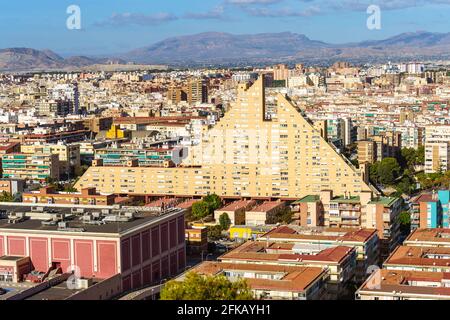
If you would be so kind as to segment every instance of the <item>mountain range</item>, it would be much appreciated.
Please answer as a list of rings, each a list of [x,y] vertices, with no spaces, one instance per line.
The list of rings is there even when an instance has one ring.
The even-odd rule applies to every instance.
[[[320,63],[341,60],[357,62],[364,62],[382,60],[431,59],[450,59],[450,33],[435,33],[420,31],[402,34],[382,40],[375,40],[341,44],[334,44],[313,40],[304,35],[289,32],[277,33],[265,33],[249,35],[236,35],[227,33],[211,32],[168,38],[152,45],[108,58],[97,58],[85,56],[79,56],[64,58],[49,50],[38,50],[26,48],[18,48],[0,49],[0,70],[66,69],[71,68],[79,68],[93,65],[114,63],[165,64],[176,66],[205,65],[213,64],[218,65],[237,65],[260,64],[280,62],[301,62]]]

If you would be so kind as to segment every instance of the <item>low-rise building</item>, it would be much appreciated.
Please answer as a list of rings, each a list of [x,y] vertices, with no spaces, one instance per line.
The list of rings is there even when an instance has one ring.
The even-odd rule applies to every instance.
[[[252,200],[239,200],[229,204],[222,208],[215,210],[214,214],[214,218],[218,224],[220,218],[223,214],[227,214],[230,219],[232,225],[240,225],[245,224],[246,218],[246,211],[249,210],[256,205],[256,201]]]
[[[359,289],[356,294],[356,299],[361,300],[450,300],[450,274],[443,272],[429,272],[379,269],[375,271]]]
[[[438,228],[431,228],[433,229],[427,228],[429,229],[417,229],[412,232],[404,242],[403,244],[408,246],[431,247],[446,247],[450,248],[450,229]]]
[[[253,239],[253,240],[265,234],[272,229],[276,228],[276,225],[265,225],[255,226],[239,225],[235,225],[230,227],[229,231],[230,239],[237,242],[241,242]]]
[[[208,261],[201,264],[192,270],[202,275],[223,275],[229,279],[244,278],[250,287],[256,299],[295,300],[321,300],[327,298],[326,287],[328,276],[327,272],[321,268],[316,267],[294,266],[292,265],[284,266],[264,264],[219,262],[210,262]],[[182,277],[177,280],[184,280]]]
[[[115,204],[115,195],[111,194],[104,194],[97,193],[95,188],[86,188],[81,190],[81,192],[56,192],[53,187],[48,186],[42,188],[38,191],[34,191],[22,194],[22,201],[25,203],[33,203],[56,204],[64,204],[87,205],[94,205],[107,206]]]
[[[27,154],[34,154],[38,153],[51,154],[55,154],[58,156],[59,162],[60,175],[69,176],[73,175],[78,172],[81,164],[80,159],[80,145],[75,143],[69,144],[63,142],[55,144],[45,144],[41,143],[21,145],[21,152]]]
[[[258,241],[275,241],[278,243],[288,243],[306,247],[312,252],[319,252],[322,250],[339,246],[354,247],[356,251],[356,263],[355,282],[362,283],[366,278],[367,271],[370,266],[378,265],[380,260],[379,253],[379,241],[376,229],[325,228],[321,227],[309,228],[290,225],[276,228],[266,234],[261,236],[256,239]]]
[[[317,267],[327,271],[329,277],[327,287],[327,291],[330,297],[335,298],[343,297],[349,294],[350,284],[354,279],[356,268],[356,251],[354,247],[338,246],[320,249],[305,245],[289,243],[280,243],[271,241],[249,241],[229,252],[223,255],[219,259],[221,262],[251,264],[276,265],[281,268],[287,265],[313,267]]]
[[[190,228],[186,228],[185,232],[186,244],[187,254],[206,252],[208,248],[208,244],[207,229],[206,227],[194,227]]]
[[[25,185],[25,181],[22,179],[8,179],[4,178],[6,179],[0,179],[0,193],[6,192],[12,195],[19,193],[23,193]]]
[[[76,271],[83,278],[106,279],[119,275],[118,285],[121,293],[153,284],[160,284],[161,280],[173,277],[185,270],[186,258],[185,228],[184,211],[180,209],[174,209],[163,212],[153,212],[141,207],[118,209],[110,206],[100,211],[87,206],[71,206],[34,204],[29,206],[2,204],[0,210],[4,213],[0,218],[0,256],[30,257],[34,272],[45,272],[60,268],[64,274]]]
[[[59,160],[58,155],[54,154],[44,153],[27,154],[19,153],[15,153],[11,154],[6,154],[2,156],[3,178],[22,179],[36,181],[44,181],[48,178],[55,179],[55,180],[59,179]]]
[[[285,208],[285,203],[278,201],[267,201],[245,212],[245,224],[250,226],[254,226],[270,224],[276,214]]]
[[[408,270],[434,272],[450,272],[450,248],[439,247],[398,246],[383,264],[383,268],[390,270]]]
[[[324,226],[324,212],[322,203],[320,200],[320,196],[316,195],[310,195],[291,203],[291,210],[294,214],[294,218],[296,218],[301,226],[308,227]]]

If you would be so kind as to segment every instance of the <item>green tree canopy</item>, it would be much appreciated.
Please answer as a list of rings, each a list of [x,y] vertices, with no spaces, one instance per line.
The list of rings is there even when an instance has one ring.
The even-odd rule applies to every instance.
[[[232,282],[224,276],[204,276],[194,272],[189,272],[183,281],[176,281],[172,280],[165,285],[161,292],[161,300],[250,300],[254,299],[252,292],[245,280],[241,279],[237,281]]]
[[[223,213],[219,218],[219,224],[223,231],[224,230],[228,230],[231,224],[231,221],[227,213]]]
[[[207,234],[208,240],[216,241],[222,238],[222,227],[219,225],[214,226],[208,227],[207,232]]]
[[[209,205],[206,202],[202,201],[198,201],[200,202],[195,202],[192,206],[192,215],[194,219],[202,219],[209,215],[210,213],[210,209]]]
[[[413,148],[403,148],[401,151],[400,161],[399,162],[403,169],[404,168],[408,168],[412,170],[414,166],[424,164],[425,152],[424,146],[420,146],[417,150]]]
[[[221,198],[217,195],[216,194],[212,194],[205,197],[204,197],[203,201],[208,204],[210,211],[210,213],[213,213],[213,211],[221,207],[222,203],[222,202]]]
[[[403,194],[410,195],[414,193],[416,189],[416,183],[414,178],[410,171],[408,169],[404,171],[403,177],[399,183],[397,184],[396,189],[399,194],[399,196]]]
[[[292,221],[293,214],[290,208],[288,207],[286,207],[284,208],[274,215],[268,218],[267,223],[270,224],[282,223],[287,224],[291,223]]]
[[[409,212],[407,211],[402,211],[398,217],[400,224],[405,226],[409,226],[411,223],[411,217]]]
[[[400,175],[401,171],[401,168],[399,164],[395,158],[384,158],[378,165],[377,171],[378,175],[379,182],[385,185],[392,185],[395,181]]]
[[[0,195],[0,202],[14,202],[15,199],[13,195],[12,194],[5,191],[3,191]]]

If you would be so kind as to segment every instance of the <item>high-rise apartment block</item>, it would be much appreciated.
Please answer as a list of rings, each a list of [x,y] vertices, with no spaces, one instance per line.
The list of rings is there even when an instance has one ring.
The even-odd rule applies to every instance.
[[[446,125],[434,125],[432,126],[427,126],[425,132],[425,173],[431,173],[450,170],[450,126]]]
[[[166,168],[91,167],[76,184],[76,188],[95,187],[102,192],[111,193],[179,195],[203,195],[215,193],[221,196],[236,197],[258,197],[292,199],[296,200],[309,194],[319,194],[321,190],[329,189],[338,194],[348,193],[356,195],[362,192],[378,192],[365,181],[363,172],[355,168],[330,145],[313,126],[285,96],[278,94],[276,114],[269,118],[266,113],[264,78],[262,77],[251,86],[244,84],[239,85],[237,100],[216,126],[205,133],[201,144],[190,148],[188,157],[176,168]]]

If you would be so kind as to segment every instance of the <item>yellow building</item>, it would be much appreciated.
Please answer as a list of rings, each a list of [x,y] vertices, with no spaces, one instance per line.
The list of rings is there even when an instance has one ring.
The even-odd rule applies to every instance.
[[[277,98],[276,115],[269,119],[266,114],[264,79],[262,75],[251,87],[246,84],[239,85],[237,100],[217,125],[205,133],[202,143],[191,148],[188,156],[180,167],[170,168],[105,167],[98,166],[89,168],[76,184],[76,188],[96,187],[100,192],[115,193],[163,195],[205,195],[213,193],[223,196],[234,197],[265,197],[297,200],[307,195],[319,194],[321,190],[329,189],[338,194],[350,193],[356,195],[363,191],[376,191],[364,181],[362,172],[354,167],[329,144],[314,127],[284,95],[279,94]]]
[[[275,226],[251,226],[242,225],[238,226],[234,226],[230,227],[229,231],[230,239],[234,241],[240,241],[238,240],[245,241],[251,239],[255,239],[265,234],[271,230],[275,228]]]
[[[128,131],[120,129],[120,127],[119,125],[115,125],[113,124],[110,129],[106,133],[106,138],[109,139],[119,139],[126,138],[130,136]]]

